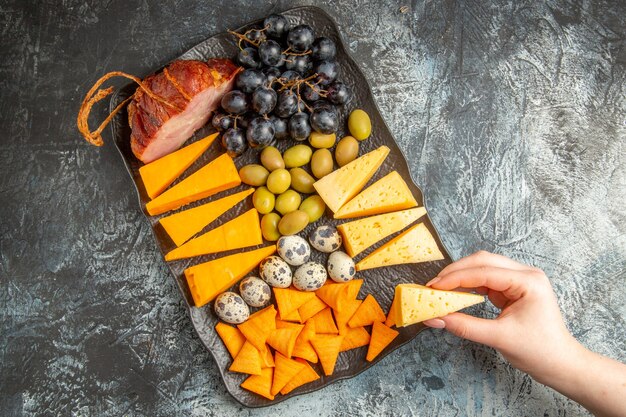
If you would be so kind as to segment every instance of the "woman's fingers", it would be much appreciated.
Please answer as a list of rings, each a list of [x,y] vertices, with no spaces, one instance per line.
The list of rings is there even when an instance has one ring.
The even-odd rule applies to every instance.
[[[478,251],[478,252],[463,258],[445,267],[438,275],[439,276],[447,275],[448,273],[462,269],[484,266],[489,266],[517,270],[526,270],[532,267],[523,264],[501,255],[499,255],[484,251]]]
[[[428,320],[422,323],[430,327],[437,328],[444,328],[451,333],[459,337],[494,347],[498,342],[500,337],[499,326],[499,322],[493,320],[478,318],[461,313],[453,313],[444,317]]]
[[[495,306],[501,310],[505,307],[510,300],[505,296],[501,292],[492,290],[488,290],[486,294],[493,305]]]
[[[437,289],[446,290],[452,290],[458,288],[469,288],[486,287],[492,290],[502,293],[506,298],[514,300],[518,299],[526,292],[527,284],[525,277],[528,273],[520,271],[489,266],[482,266],[464,269],[451,272],[443,276],[439,276],[434,280],[427,284]]]

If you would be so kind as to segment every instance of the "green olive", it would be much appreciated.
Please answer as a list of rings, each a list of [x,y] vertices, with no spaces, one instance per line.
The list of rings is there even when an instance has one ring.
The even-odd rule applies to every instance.
[[[327,149],[317,149],[313,154],[311,160],[311,170],[313,174],[316,178],[321,178],[333,171],[333,160],[331,152]]]
[[[309,142],[313,148],[330,148],[334,146],[336,139],[336,134],[334,133],[328,134],[324,134],[313,131],[309,137]]]
[[[322,198],[318,195],[312,195],[304,200],[300,205],[299,210],[306,212],[309,218],[309,223],[312,223],[318,220],[325,212],[326,206]]]
[[[287,168],[299,167],[305,165],[310,161],[312,153],[312,149],[308,146],[301,144],[292,147],[288,149],[284,152],[283,157],[285,164]]]
[[[257,211],[261,214],[265,214],[269,213],[274,209],[275,201],[275,196],[265,187],[260,187],[255,190],[252,198],[253,204]]]
[[[276,194],[280,194],[286,191],[290,187],[291,183],[291,177],[289,173],[286,169],[276,169],[270,173],[267,179],[267,187],[272,193]]]
[[[272,146],[268,146],[263,149],[261,153],[260,158],[262,164],[267,170],[272,171],[279,169],[285,168],[285,164],[283,160],[282,156],[280,152],[276,147]]]
[[[301,231],[306,227],[309,222],[309,216],[306,212],[299,210],[295,210],[283,216],[278,225],[278,229],[281,235],[286,236],[295,234]]]
[[[272,212],[264,215],[261,220],[260,225],[263,237],[269,241],[277,241],[281,236],[278,230],[278,224],[281,218],[277,213]]]
[[[275,208],[280,214],[284,215],[297,210],[301,202],[301,198],[299,193],[291,189],[290,189],[276,197]]]
[[[369,137],[371,133],[371,122],[369,117],[367,113],[360,109],[356,109],[350,113],[348,120],[348,124],[349,130],[351,134],[355,139],[359,140],[363,140]]]
[[[307,194],[312,194],[315,190],[312,184],[316,181],[311,175],[301,168],[293,168],[289,170],[291,177],[291,187],[295,190],[302,193]]]
[[[347,164],[357,158],[359,151],[359,143],[354,137],[350,136],[346,136],[339,141],[335,149],[335,158],[339,166],[343,166]]]
[[[269,174],[268,170],[264,167],[260,165],[256,164],[250,164],[242,167],[239,171],[239,175],[243,183],[256,187],[265,185]]]

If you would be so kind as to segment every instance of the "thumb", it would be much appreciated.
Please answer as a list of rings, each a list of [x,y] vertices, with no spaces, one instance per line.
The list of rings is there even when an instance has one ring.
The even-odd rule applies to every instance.
[[[453,313],[438,319],[445,323],[445,329],[456,336],[493,347],[499,338],[498,325],[496,321],[474,317],[463,313]]]

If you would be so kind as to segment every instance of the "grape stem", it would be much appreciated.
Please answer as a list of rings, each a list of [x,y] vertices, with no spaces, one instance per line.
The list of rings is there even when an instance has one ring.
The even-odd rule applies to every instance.
[[[262,32],[266,31],[269,26],[270,25],[266,25],[266,26],[260,29],[250,29],[245,32],[242,34],[229,29],[227,32],[232,35],[238,38],[238,44],[237,44],[240,50],[243,50],[243,46],[242,48],[241,43],[243,41],[247,42],[256,47],[258,47],[260,43],[261,42],[256,42],[251,40],[246,37],[246,35],[252,32]]]

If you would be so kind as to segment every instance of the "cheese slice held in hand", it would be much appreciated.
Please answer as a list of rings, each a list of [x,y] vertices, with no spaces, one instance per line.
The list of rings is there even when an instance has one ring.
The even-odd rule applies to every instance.
[[[386,146],[383,146],[362,156],[349,163],[337,170],[323,177],[314,183],[313,186],[329,208],[336,213],[341,207],[358,193],[372,177],[382,164],[389,153],[390,149]]]
[[[215,133],[158,159],[139,168],[139,173],[147,193],[152,200],[163,192],[166,188],[188,168],[204,153],[217,137],[219,133]]]
[[[416,284],[398,284],[395,289],[394,304],[396,309],[395,314],[396,326],[402,327],[421,322],[430,319],[444,316],[470,306],[484,302],[484,297],[481,295],[463,292],[438,290],[428,287]]]
[[[334,214],[334,218],[341,219],[359,217],[376,214],[386,213],[416,207],[418,204],[406,183],[397,171],[393,171],[374,183],[344,205]]]

